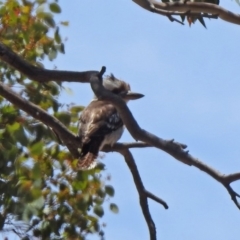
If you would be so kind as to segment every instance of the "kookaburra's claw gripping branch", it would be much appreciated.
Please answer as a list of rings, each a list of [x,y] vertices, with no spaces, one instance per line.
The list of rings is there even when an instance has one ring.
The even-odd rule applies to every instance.
[[[29,79],[43,83],[43,82],[54,81],[58,82],[65,81],[71,82],[90,83],[93,91],[97,97],[110,102],[115,106],[121,117],[125,126],[135,140],[141,141],[140,142],[126,143],[117,143],[112,146],[105,146],[103,151],[107,152],[114,151],[122,154],[131,172],[137,189],[139,194],[140,204],[149,229],[150,239],[156,240],[156,231],[155,226],[148,208],[148,198],[149,198],[161,204],[167,209],[168,205],[161,199],[145,189],[133,157],[130,151],[131,148],[136,148],[155,147],[169,154],[179,161],[190,166],[194,166],[200,170],[206,173],[224,186],[227,190],[236,206],[240,209],[240,203],[238,202],[239,194],[233,190],[230,185],[232,182],[240,180],[240,172],[227,175],[223,174],[194,157],[190,155],[186,145],[172,140],[164,140],[148,132],[140,127],[124,101],[119,97],[104,88],[102,84],[102,76],[107,68],[103,67],[101,71],[90,71],[80,72],[64,71],[41,69],[35,66],[31,65],[0,42],[0,60],[8,64],[12,67],[28,77]],[[34,118],[37,119],[54,130],[62,141],[65,146],[69,149],[74,158],[78,158],[79,154],[78,149],[79,139],[72,133],[57,119],[36,105],[31,103],[2,83],[0,83],[0,95],[19,108],[27,113]]]

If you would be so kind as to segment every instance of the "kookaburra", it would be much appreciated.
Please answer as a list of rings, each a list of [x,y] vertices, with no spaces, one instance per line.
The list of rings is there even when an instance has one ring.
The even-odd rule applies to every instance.
[[[78,169],[82,170],[94,168],[96,165],[96,159],[98,155],[98,152],[102,149],[104,145],[112,145],[117,142],[120,138],[122,134],[124,129],[123,122],[119,114],[114,106],[110,103],[103,100],[99,100],[95,97],[86,108],[82,111],[80,118],[79,135],[81,152],[80,154],[80,158],[78,162]],[[103,80],[103,86],[108,90],[122,98],[126,102],[133,100],[138,99],[144,96],[144,95],[138,93],[134,93],[130,91],[130,85],[123,81],[116,78],[112,74]]]

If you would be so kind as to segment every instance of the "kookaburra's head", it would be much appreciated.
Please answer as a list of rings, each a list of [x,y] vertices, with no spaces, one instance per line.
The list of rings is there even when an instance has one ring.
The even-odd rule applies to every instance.
[[[135,100],[143,97],[144,95],[139,93],[131,92],[131,89],[129,84],[123,81],[116,78],[115,77],[112,73],[111,75],[106,77],[103,81],[103,86],[108,90],[115,94],[116,94],[121,97],[127,102],[130,100]]]

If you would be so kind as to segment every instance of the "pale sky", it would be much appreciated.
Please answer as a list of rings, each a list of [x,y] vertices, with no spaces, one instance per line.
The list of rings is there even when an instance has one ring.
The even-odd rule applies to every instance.
[[[143,99],[128,104],[141,127],[165,139],[174,139],[187,144],[191,154],[213,167],[224,173],[240,172],[240,75],[239,66],[240,52],[239,47],[240,27],[220,20],[206,20],[207,30],[197,23],[190,28],[176,23],[171,23],[167,18],[145,11],[129,0],[113,1],[73,0],[60,2],[63,12],[59,18],[70,21],[70,26],[61,33],[69,39],[66,43],[66,53],[54,62],[60,70],[99,70],[104,64],[107,68],[107,73],[113,73],[118,77],[129,82],[133,90],[146,94]],[[240,233],[240,212],[234,204],[226,190],[212,178],[195,168],[186,166],[159,150],[151,149],[137,149],[132,152],[146,188],[162,198],[169,204],[169,210],[165,210],[161,205],[149,200],[150,210],[157,229],[158,239],[185,240],[238,240]],[[102,221],[108,223],[105,231],[107,240],[142,240],[149,239],[148,229],[141,211],[138,195],[128,168],[120,155],[108,153],[103,161],[106,165],[106,172],[112,175],[111,184],[115,187],[116,195],[111,201],[118,204],[120,212],[116,215],[107,210]],[[68,84],[74,91],[74,95],[64,94],[64,101],[87,105],[93,95],[88,84]],[[235,1],[227,0],[220,4],[236,12],[240,12],[240,8]],[[126,131],[121,141],[134,141]],[[233,185],[240,194],[240,182]],[[88,236],[90,240],[98,238]]]
[[[240,171],[240,74],[239,67],[240,51],[239,47],[240,27],[220,20],[206,20],[207,30],[198,22],[190,28],[187,24],[183,26],[177,23],[171,23],[167,18],[148,12],[129,0],[73,0],[69,1],[59,1],[63,11],[58,19],[70,21],[70,26],[62,30],[62,36],[67,37],[66,54],[58,57],[54,62],[47,65],[50,69],[55,65],[62,70],[99,70],[104,64],[107,68],[107,74],[112,73],[130,83],[132,90],[143,93],[145,97],[128,105],[141,127],[165,139],[174,139],[187,145],[191,154],[216,169],[226,174]],[[147,149],[136,149],[132,151],[146,189],[164,199],[170,207],[166,211],[161,205],[149,200],[150,211],[156,226],[158,239],[175,240],[239,240],[240,230],[240,212],[234,204],[225,188],[209,176],[194,167],[184,165],[158,149],[151,148]],[[119,206],[120,212],[116,215],[106,209],[102,221],[107,224],[105,231],[106,240],[149,240],[149,232],[140,208],[138,195],[129,170],[122,157],[118,154],[108,153],[103,161],[106,165],[106,174],[110,174],[112,178],[111,183],[115,189],[115,197],[109,200]],[[93,94],[88,84],[64,84],[74,90],[73,96],[63,92],[62,100],[67,103],[74,102],[85,106],[90,101]],[[240,8],[235,1],[225,0],[221,5],[235,12],[240,12]],[[126,131],[120,141],[134,141]],[[231,185],[240,194],[240,182]],[[89,236],[88,240],[95,240],[99,237]]]

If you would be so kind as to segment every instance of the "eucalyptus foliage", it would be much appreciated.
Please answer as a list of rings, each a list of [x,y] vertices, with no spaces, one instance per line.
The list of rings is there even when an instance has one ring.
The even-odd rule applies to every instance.
[[[114,196],[114,189],[105,183],[107,179],[101,180],[101,167],[94,170],[81,172],[76,172],[76,162],[65,147],[61,145],[51,129],[0,97],[0,231],[12,231],[23,239],[30,239],[35,236],[44,239],[85,239],[87,234],[98,233],[101,238],[104,234],[102,227],[98,219],[104,215],[103,205],[105,198]],[[59,53],[64,53],[64,43],[60,34],[60,27],[68,25],[68,22],[61,22],[57,24],[54,20],[54,16],[62,11],[57,1],[38,0],[32,1],[5,0],[0,2],[0,41],[6,45],[30,63],[44,69],[43,60],[47,58],[53,61]],[[65,124],[72,132],[76,133],[79,114],[83,110],[82,106],[71,105],[67,106],[59,102],[58,98],[63,88],[61,84],[55,82],[41,83],[27,79],[24,75],[0,61],[0,75],[1,81],[26,99],[52,114]],[[118,212],[117,206],[111,203],[109,208],[114,212]]]

